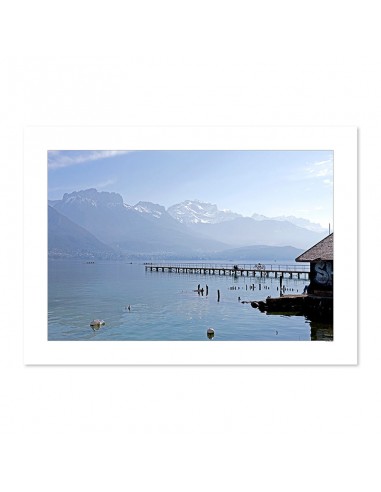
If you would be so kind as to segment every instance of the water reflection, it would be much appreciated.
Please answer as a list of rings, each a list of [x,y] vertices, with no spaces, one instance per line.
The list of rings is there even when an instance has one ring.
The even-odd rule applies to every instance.
[[[333,341],[333,325],[329,323],[323,323],[314,321],[310,321],[311,331],[311,340]]]
[[[329,322],[317,321],[313,321],[309,320],[306,316],[302,315],[297,315],[293,312],[266,312],[266,316],[277,316],[285,318],[303,318],[307,321],[305,322],[310,325],[310,337],[311,341],[333,341],[333,324]],[[278,335],[278,332],[275,333]]]

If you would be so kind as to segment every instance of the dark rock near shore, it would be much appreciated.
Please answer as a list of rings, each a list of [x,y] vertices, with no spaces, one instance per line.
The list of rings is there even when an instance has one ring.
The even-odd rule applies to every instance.
[[[267,298],[266,301],[252,301],[251,306],[269,314],[283,313],[286,312],[295,315],[303,315],[307,317],[311,320],[322,320],[333,321],[333,297],[319,297],[304,295],[291,295],[277,298]]]

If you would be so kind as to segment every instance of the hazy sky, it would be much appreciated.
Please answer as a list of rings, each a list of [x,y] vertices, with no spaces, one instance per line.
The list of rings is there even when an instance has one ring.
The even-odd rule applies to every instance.
[[[150,201],[167,207],[188,199],[195,199],[216,204],[219,209],[228,209],[246,216],[256,213],[268,216],[291,215],[308,219],[327,227],[329,222],[333,225],[333,151],[105,151],[49,151],[48,159],[49,199],[61,199],[64,193],[95,187],[99,191],[112,191],[122,194],[125,203],[134,205],[139,201]]]

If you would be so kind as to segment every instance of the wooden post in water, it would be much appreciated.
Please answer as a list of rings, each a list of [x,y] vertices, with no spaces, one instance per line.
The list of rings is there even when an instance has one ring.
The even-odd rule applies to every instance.
[[[281,273],[279,278],[280,280],[280,297],[283,296],[282,286],[283,276]]]
[[[208,285],[206,285],[206,296],[208,296]]]
[[[220,302],[220,290],[217,290],[217,301]]]

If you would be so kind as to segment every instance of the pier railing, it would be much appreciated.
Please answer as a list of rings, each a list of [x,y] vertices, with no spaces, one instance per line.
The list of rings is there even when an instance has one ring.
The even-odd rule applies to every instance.
[[[207,270],[211,269],[232,270],[242,270],[276,272],[285,272],[306,273],[310,273],[310,265],[286,265],[274,263],[268,263],[264,264],[260,263],[238,264],[232,265],[234,264],[204,263],[185,263],[159,262],[151,263],[147,262],[143,264],[147,267],[169,268],[186,269],[198,269]]]
[[[310,269],[309,265],[300,265],[296,264],[290,265],[284,265],[275,263],[265,264],[258,263],[242,264],[235,264],[201,263],[180,263],[160,262],[156,263],[144,263],[146,271],[185,273],[195,273],[217,275],[230,275],[255,276],[257,275],[269,277],[272,273],[275,277],[287,275],[292,278],[295,273],[298,278],[309,278]]]

